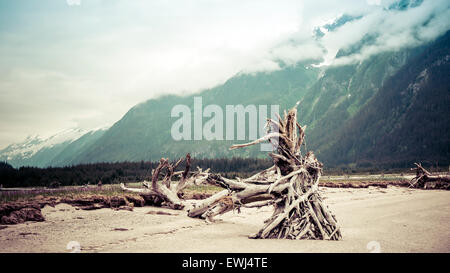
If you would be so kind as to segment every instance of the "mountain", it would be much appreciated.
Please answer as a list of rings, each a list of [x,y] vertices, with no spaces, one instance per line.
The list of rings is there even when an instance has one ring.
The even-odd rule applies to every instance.
[[[0,151],[0,160],[9,162],[12,165],[16,167],[21,166],[33,166],[42,167],[47,166],[52,157],[53,157],[59,153],[72,141],[76,139],[85,133],[82,129],[68,129],[44,139],[38,136],[29,136],[22,143],[12,144]]]
[[[88,132],[78,128],[71,128],[73,129],[68,129],[46,138],[42,138],[38,136],[28,136],[23,142],[12,144],[0,151],[0,161],[5,161],[15,167],[28,166],[42,167],[55,166],[61,166],[70,163],[70,159],[74,157],[79,153],[83,152],[87,148],[91,142],[96,140],[105,130],[100,130]]]
[[[381,88],[386,80],[393,76],[399,69],[405,65],[407,59],[412,53],[408,50],[403,50],[405,51],[385,53],[372,57],[365,61],[359,64],[334,67],[327,69],[323,75],[308,91],[302,99],[299,109],[299,115],[302,123],[308,125],[308,137],[314,148],[326,145],[330,143],[329,139],[333,132],[339,130],[342,125],[359,112],[360,109],[364,107]]]
[[[422,162],[433,165],[437,163],[444,166],[450,164],[450,31],[430,45],[418,51],[416,55],[411,58],[391,77],[387,79],[380,89],[367,104],[345,124],[340,124],[340,129],[331,137],[326,138],[322,143],[317,143],[317,147],[322,150],[321,155],[331,164],[354,164],[358,166],[385,165],[401,167],[409,167],[415,162]]]
[[[93,143],[94,143],[105,133],[106,129],[104,128],[102,129],[94,130],[86,133],[77,139],[73,141],[64,147],[64,149],[51,159],[51,161],[47,164],[50,166],[64,166],[76,164],[72,160],[81,154],[82,154],[87,152]]]
[[[89,150],[76,158],[73,162],[129,161],[156,160],[162,157],[177,157],[189,152],[195,157],[207,157],[211,158],[237,156],[251,157],[264,156],[257,148],[230,152],[227,148],[236,141],[210,141],[202,140],[176,141],[172,139],[171,132],[172,125],[178,118],[171,118],[171,109],[176,105],[187,105],[193,114],[194,97],[201,97],[203,106],[213,104],[218,105],[221,109],[225,109],[227,105],[280,105],[280,109],[291,106],[298,100],[317,79],[320,69],[313,68],[303,63],[292,67],[283,66],[280,70],[268,73],[263,72],[251,74],[240,74],[230,79],[222,85],[206,90],[194,95],[186,96],[165,96],[147,101],[136,106],[129,110],[124,117],[111,127],[102,137],[97,140]],[[209,119],[204,118],[203,124]]]
[[[212,130],[224,139],[207,141],[205,133],[200,140],[195,140],[195,101],[201,98],[202,108],[213,105],[222,111],[224,124],[228,121],[226,106],[253,105],[258,111],[267,105],[266,111],[270,112],[276,105],[282,111],[291,107],[299,100],[299,123],[307,125],[306,142],[308,150],[313,150],[327,166],[386,167],[410,167],[413,162],[445,165],[450,163],[450,134],[449,87],[450,31],[434,41],[417,47],[412,47],[377,54],[357,63],[337,66],[319,67],[313,66],[322,60],[308,60],[291,67],[279,62],[280,69],[271,72],[241,73],[231,78],[224,83],[196,94],[178,96],[168,95],[146,101],[133,107],[109,129],[89,132],[78,132],[76,137],[56,137],[45,139],[31,137],[21,143],[9,146],[0,152],[0,161],[6,161],[15,167],[24,165],[41,166],[62,166],[82,163],[157,160],[163,156],[173,159],[189,153],[197,158],[248,157],[267,157],[267,151],[261,151],[259,146],[231,151],[227,148],[234,143],[248,142],[250,132],[249,117],[233,117],[234,125],[229,128],[218,123]],[[186,118],[192,130],[187,130],[191,140],[176,141],[172,135],[173,124],[181,120],[179,116],[172,117],[172,110],[177,106],[184,109],[191,115]],[[376,36],[365,36],[362,40],[338,52],[337,57],[359,54],[364,47],[376,43]],[[357,21],[359,17],[343,15],[334,22],[316,29],[317,40],[328,31],[333,31],[348,22]],[[231,128],[237,138],[237,122],[246,122],[245,140],[228,140],[226,135]],[[388,9],[401,10],[420,5],[421,1],[401,0]],[[213,119],[209,116],[202,119],[203,126]],[[260,111],[259,117],[264,116]]]
[[[228,152],[229,145],[240,141],[215,140],[211,141],[202,140],[176,141],[170,135],[171,126],[177,119],[170,116],[172,107],[179,104],[188,106],[193,114],[194,96],[201,96],[203,105],[215,104],[224,109],[226,105],[269,105],[278,104],[281,110],[291,107],[300,99],[299,121],[307,126],[307,148],[315,150],[321,160],[330,166],[349,165],[365,166],[375,164],[400,165],[404,167],[416,160],[438,161],[446,165],[449,159],[448,120],[449,113],[447,109],[449,80],[447,66],[449,38],[448,33],[435,42],[423,46],[375,55],[360,63],[323,69],[311,67],[308,62],[269,73],[241,74],[232,78],[222,85],[190,96],[165,96],[142,103],[134,107],[91,146],[89,150],[79,155],[73,162],[83,162],[156,160],[162,157],[176,158],[190,151],[195,158],[210,158],[240,156],[245,157],[264,157],[268,152],[261,152],[258,147]],[[416,132],[422,127],[427,129],[427,134],[433,134],[432,138],[422,141],[423,133]],[[424,109],[434,109],[433,115],[423,115]],[[411,96],[411,90],[420,90],[417,96]],[[337,53],[343,55],[352,53],[348,50]],[[203,118],[203,124],[209,119]],[[402,142],[408,147],[402,148]],[[425,124],[417,125],[418,121]],[[350,50],[360,50],[356,47]],[[414,143],[421,148],[414,147]]]

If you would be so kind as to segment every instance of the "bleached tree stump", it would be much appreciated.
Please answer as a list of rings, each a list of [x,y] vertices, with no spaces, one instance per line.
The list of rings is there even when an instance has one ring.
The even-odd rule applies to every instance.
[[[260,139],[246,144],[233,145],[230,149],[241,148],[267,141],[271,142],[275,152],[270,154],[274,162],[274,166],[249,178],[241,180],[235,180],[227,179],[216,174],[208,174],[206,181],[224,188],[224,190],[199,203],[188,211],[188,216],[205,218],[208,222],[212,222],[214,216],[242,207],[259,207],[273,205],[274,209],[273,215],[265,221],[265,225],[255,234],[249,238],[325,239],[337,240],[341,239],[341,232],[335,217],[324,203],[318,191],[318,185],[322,170],[322,165],[311,151],[302,156],[301,149],[304,139],[305,127],[301,127],[297,120],[297,103],[295,107],[284,114],[284,118],[278,117],[278,121],[268,119],[268,134]]]
[[[188,216],[203,218],[210,222],[214,222],[213,217],[235,209],[268,206],[274,206],[273,215],[265,221],[265,225],[255,234],[248,237],[253,238],[322,239],[338,240],[342,238],[340,229],[335,217],[324,203],[318,191],[318,185],[322,170],[322,165],[311,151],[302,156],[301,149],[305,135],[305,127],[301,127],[297,120],[297,103],[295,107],[284,113],[284,118],[278,117],[278,122],[268,118],[268,133],[263,137],[250,143],[234,145],[229,149],[242,148],[268,141],[274,146],[274,152],[269,154],[275,165],[246,179],[228,179],[216,174],[211,174],[207,171],[190,172],[190,155],[186,155],[186,169],[182,172],[173,172],[182,159],[174,164],[170,164],[167,159],[161,159],[159,165],[153,172],[151,183],[143,182],[147,189],[137,189],[127,188],[122,184],[122,189],[161,199],[170,207],[176,209],[181,209],[185,208],[185,202],[179,198],[179,194],[188,184],[193,183],[199,184],[205,182],[222,187],[224,190],[196,204],[188,210]],[[179,183],[172,183],[171,177],[176,174],[182,175]],[[162,180],[158,179],[163,168],[167,171]]]
[[[450,175],[445,175],[433,174],[428,171],[419,163],[415,163],[416,168],[410,170],[416,170],[416,176],[410,182],[410,188],[423,188],[427,189],[427,188],[450,189]]]

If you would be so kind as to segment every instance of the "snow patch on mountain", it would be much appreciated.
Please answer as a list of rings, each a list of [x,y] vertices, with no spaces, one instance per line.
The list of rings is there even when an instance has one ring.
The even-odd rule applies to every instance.
[[[0,158],[7,161],[19,158],[24,159],[30,158],[43,148],[50,148],[58,144],[67,142],[71,143],[79,138],[83,135],[87,133],[87,131],[83,129],[77,128],[71,128],[62,131],[58,133],[47,138],[43,138],[38,135],[31,135],[26,138],[23,142],[12,144],[0,151]]]

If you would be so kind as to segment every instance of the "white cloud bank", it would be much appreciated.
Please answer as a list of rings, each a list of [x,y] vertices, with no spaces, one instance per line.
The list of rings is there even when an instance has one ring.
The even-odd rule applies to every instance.
[[[279,69],[278,60],[290,65],[306,59],[323,59],[321,65],[339,65],[358,62],[374,54],[430,41],[449,29],[450,3],[444,0],[428,0],[405,11],[386,9],[395,1],[371,0],[327,1],[323,0],[303,1],[293,0],[279,1],[257,0],[250,1],[214,0],[147,1],[107,0],[82,1],[80,5],[67,5],[66,1],[11,1],[0,2],[0,112],[0,148],[36,133],[46,136],[69,127],[79,127],[86,129],[112,124],[135,104],[162,94],[188,94],[219,84],[239,72],[269,71]],[[345,24],[332,31],[326,31],[321,39],[313,36],[316,27],[331,23],[344,14],[359,18]],[[367,36],[373,37],[372,42],[351,55],[335,58],[339,49],[348,49]]]

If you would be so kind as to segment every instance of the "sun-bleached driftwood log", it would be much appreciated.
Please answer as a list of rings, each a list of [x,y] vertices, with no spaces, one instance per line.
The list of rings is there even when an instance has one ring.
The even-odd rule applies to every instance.
[[[450,189],[450,175],[445,175],[433,174],[428,171],[419,163],[415,163],[416,167],[410,170],[416,170],[416,176],[410,182],[410,188],[423,188],[427,189],[432,188],[446,189]]]
[[[301,127],[297,120],[297,103],[295,107],[284,114],[284,118],[278,117],[278,121],[268,119],[268,132],[266,136],[250,143],[234,145],[229,149],[235,149],[257,144],[268,140],[274,146],[274,152],[269,154],[274,162],[274,166],[246,179],[228,179],[216,174],[208,174],[206,181],[211,184],[217,185],[225,189],[224,190],[202,201],[188,211],[188,216],[204,218],[209,222],[213,222],[213,217],[241,207],[251,207],[274,206],[273,215],[265,221],[265,225],[255,234],[249,238],[325,239],[337,240],[341,239],[341,232],[335,217],[323,202],[318,190],[318,185],[322,170],[322,165],[311,151],[302,156],[301,149],[305,136],[304,132],[306,127]]]
[[[146,181],[142,182],[145,188],[127,188],[122,182],[121,186],[122,190],[132,192],[138,193],[147,199],[152,199],[154,203],[163,205],[175,209],[183,209],[185,206],[185,202],[180,197],[181,193],[189,184],[196,183],[200,183],[206,179],[208,175],[208,170],[203,172],[200,168],[197,172],[190,172],[191,163],[190,158],[190,154],[187,154],[185,159],[186,163],[185,170],[176,172],[175,170],[183,160],[181,157],[177,162],[172,164],[165,158],[161,159],[158,166],[153,170],[151,180],[150,182]],[[172,177],[177,175],[180,176],[180,180],[177,182],[172,181]]]

